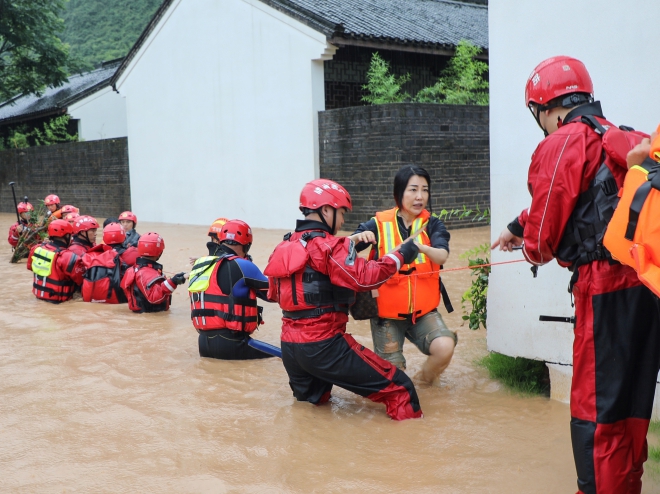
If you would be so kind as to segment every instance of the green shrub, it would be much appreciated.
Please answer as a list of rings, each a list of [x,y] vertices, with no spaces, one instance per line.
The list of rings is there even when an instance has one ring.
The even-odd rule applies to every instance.
[[[410,99],[410,94],[401,91],[402,85],[410,80],[410,75],[406,74],[400,77],[390,74],[389,69],[389,63],[382,59],[377,51],[372,57],[367,75],[367,84],[361,87],[369,93],[362,97],[362,101],[375,104],[398,103]]]
[[[508,388],[518,393],[549,396],[550,386],[547,368],[544,362],[518,357],[511,357],[501,354],[492,351],[490,354],[480,360],[478,364],[486,368],[489,372],[490,377],[501,382]]]
[[[482,77],[488,70],[487,63],[474,59],[479,53],[480,49],[468,41],[462,40],[457,47],[455,54],[450,60],[437,82],[432,86],[420,90],[415,98],[415,102],[426,103],[457,104],[464,105],[489,105],[489,100],[488,88],[490,84]]]

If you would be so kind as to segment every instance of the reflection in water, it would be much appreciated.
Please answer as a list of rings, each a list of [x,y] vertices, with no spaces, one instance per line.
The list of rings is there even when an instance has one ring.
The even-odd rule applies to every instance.
[[[79,299],[56,306],[36,300],[30,291],[32,280],[23,263],[9,265],[10,247],[4,243],[0,248],[0,341],[0,492],[285,492],[550,493],[575,491],[575,477],[569,435],[569,407],[543,398],[520,398],[507,393],[472,362],[485,354],[485,332],[461,328],[460,309],[450,316],[441,311],[451,329],[459,328],[460,339],[454,360],[437,386],[417,385],[425,418],[397,423],[386,417],[385,407],[335,387],[331,404],[319,407],[294,401],[280,360],[229,362],[198,358],[197,335],[190,322],[187,293],[182,286],[175,293],[170,313],[131,314],[126,307],[84,303]],[[206,227],[141,223],[141,231],[159,231],[167,241],[162,263],[171,273],[189,269],[187,257],[205,255]],[[448,268],[465,264],[457,254],[488,240],[488,228],[452,231],[452,254]],[[284,231],[256,230],[252,254],[261,268]],[[279,343],[279,310],[272,304],[265,311],[266,323],[255,336],[274,345]],[[449,273],[443,278],[457,308],[469,281],[469,272]],[[415,376],[425,358],[408,342],[405,348],[409,375]],[[368,321],[349,323],[349,329],[362,344],[372,347]],[[1,214],[0,230],[6,231],[13,220],[10,214]],[[646,480],[645,493],[655,488]]]

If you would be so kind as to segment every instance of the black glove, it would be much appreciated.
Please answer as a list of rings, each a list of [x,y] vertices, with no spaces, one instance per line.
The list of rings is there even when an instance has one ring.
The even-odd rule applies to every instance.
[[[419,248],[414,241],[410,241],[402,244],[399,251],[403,257],[404,264],[408,264],[415,260],[419,252]]]
[[[185,283],[186,280],[184,276],[186,274],[183,272],[179,272],[181,273],[178,273],[170,279],[177,285],[181,285],[181,284]]]

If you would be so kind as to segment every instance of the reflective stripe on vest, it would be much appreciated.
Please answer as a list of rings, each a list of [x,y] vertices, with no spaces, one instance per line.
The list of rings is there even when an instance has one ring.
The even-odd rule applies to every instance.
[[[40,246],[34,250],[32,257],[32,264],[31,269],[37,276],[46,277],[52,273],[53,262],[58,252],[48,250]]]
[[[414,262],[410,264],[403,265],[397,273],[378,289],[379,295],[376,299],[380,317],[396,319],[406,317],[411,315],[416,318],[425,314],[436,308],[440,301],[439,266],[435,264],[425,255],[420,253]],[[382,258],[395,247],[403,242],[397,219],[398,207],[390,210],[377,213],[375,218],[378,230],[378,257]],[[424,209],[411,225],[411,235],[417,232],[430,219],[430,213]],[[427,232],[423,232],[416,238],[419,243],[430,246],[431,242]]]
[[[197,259],[194,264],[189,276],[189,281],[188,292],[202,292],[208,289],[211,275],[216,264],[221,258],[217,256],[206,256]]]

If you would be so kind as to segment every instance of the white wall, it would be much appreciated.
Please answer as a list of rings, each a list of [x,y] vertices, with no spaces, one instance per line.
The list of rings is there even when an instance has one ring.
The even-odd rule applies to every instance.
[[[89,141],[127,136],[126,103],[124,98],[115,92],[109,87],[102,89],[72,105],[68,108],[68,112],[71,117],[79,120],[79,137],[85,141]]]
[[[299,193],[304,183],[315,178],[318,171],[318,149],[317,112],[324,109],[322,59],[330,59],[335,49],[327,44],[325,36],[256,0],[179,0],[174,2],[163,19],[117,82],[117,90],[126,97],[128,122],[131,197],[133,210],[142,220],[206,224],[220,216],[243,219],[253,227],[292,228],[300,214],[298,210]]]
[[[625,124],[650,133],[660,123],[660,68],[654,51],[660,41],[656,21],[660,15],[660,0],[634,0],[623,2],[616,0],[494,0],[489,3],[490,119],[492,239],[531,202],[525,185],[531,154],[543,135],[525,106],[524,89],[527,78],[536,65],[546,58],[557,55],[573,56],[584,62],[593,79],[596,99],[601,100],[605,116],[618,125]],[[554,262],[541,268],[537,279],[533,279],[526,263],[494,267],[490,280],[488,303],[488,349],[511,355],[571,364],[572,327],[567,324],[538,322],[539,314],[573,316],[567,285],[570,273],[559,268]],[[509,260],[523,256],[494,252],[493,261]]]

